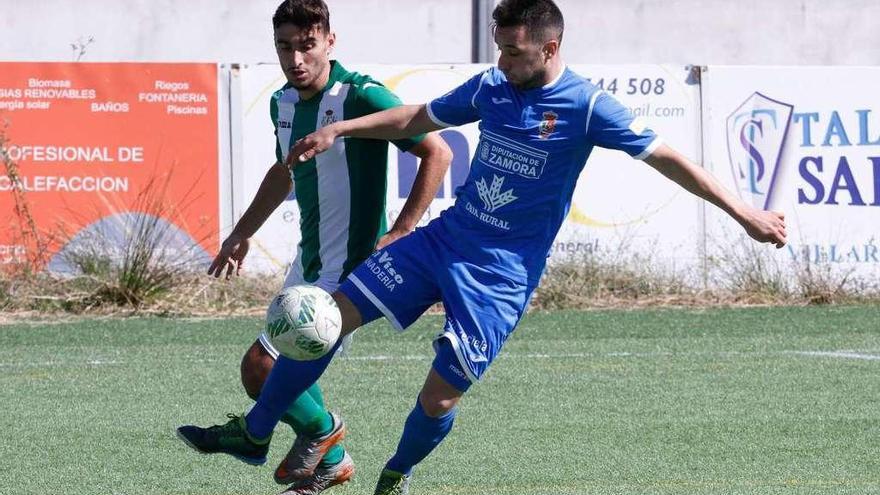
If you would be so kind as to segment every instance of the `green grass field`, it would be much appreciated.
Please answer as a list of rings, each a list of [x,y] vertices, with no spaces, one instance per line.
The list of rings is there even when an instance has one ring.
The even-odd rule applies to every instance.
[[[880,307],[853,307],[615,311],[529,314],[482,382],[465,397],[452,435],[415,473],[411,494],[828,494],[880,494]],[[0,401],[3,407],[0,452],[0,494],[271,494],[280,491],[270,474],[293,440],[287,426],[278,427],[268,465],[253,468],[226,456],[202,456],[187,448],[173,434],[180,423],[212,424],[250,405],[238,381],[239,358],[258,332],[260,320],[109,319],[49,324],[0,325]],[[400,336],[382,322],[360,331],[350,357],[337,359],[322,381],[330,407],[344,415],[351,431],[346,444],[359,467],[354,481],[328,493],[371,494],[379,470],[392,451],[432,358],[430,339],[443,320],[431,315]]]

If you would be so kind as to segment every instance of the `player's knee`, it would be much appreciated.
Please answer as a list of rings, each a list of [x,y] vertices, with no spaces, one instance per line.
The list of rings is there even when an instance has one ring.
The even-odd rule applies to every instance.
[[[335,291],[332,296],[340,310],[342,326],[341,337],[349,334],[361,326],[363,321],[361,314],[357,308],[345,294],[339,291]]]
[[[259,397],[263,384],[268,376],[274,364],[274,360],[270,354],[265,350],[258,340],[248,350],[242,358],[241,367],[241,377],[242,383],[248,396],[255,400]]]
[[[456,407],[462,396],[464,394],[448,382],[432,367],[420,392],[418,400],[426,415],[434,418],[446,415]]]
[[[460,397],[453,397],[428,390],[423,390],[419,396],[419,401],[424,411],[427,416],[437,418],[445,415],[454,409],[460,400]]]

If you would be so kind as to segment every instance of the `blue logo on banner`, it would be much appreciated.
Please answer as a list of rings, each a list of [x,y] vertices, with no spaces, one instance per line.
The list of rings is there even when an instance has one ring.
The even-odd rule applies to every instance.
[[[743,199],[758,208],[767,209],[769,206],[793,111],[792,105],[774,100],[756,91],[727,118],[727,140],[729,156],[738,193]]]

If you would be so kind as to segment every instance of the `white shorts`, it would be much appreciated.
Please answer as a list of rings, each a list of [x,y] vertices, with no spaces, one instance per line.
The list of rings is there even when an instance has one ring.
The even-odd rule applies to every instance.
[[[301,272],[292,266],[287,275],[284,283],[282,289],[296,285],[314,285],[332,294],[339,287],[338,274],[328,277],[323,277],[311,284],[303,280]],[[279,352],[272,344],[265,330],[259,336],[259,341],[262,346],[274,359],[278,358]],[[352,336],[351,334],[343,339],[341,349],[346,350],[350,347]]]

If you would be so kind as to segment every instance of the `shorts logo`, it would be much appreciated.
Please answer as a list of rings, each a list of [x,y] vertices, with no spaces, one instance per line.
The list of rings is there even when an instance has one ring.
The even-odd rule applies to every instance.
[[[467,378],[463,371],[453,364],[450,364],[448,367],[454,374],[463,379],[467,379]]]
[[[548,138],[556,129],[556,124],[558,117],[556,113],[551,111],[547,111],[542,114],[543,119],[539,125],[539,138],[543,140]]]
[[[292,122],[288,121],[280,120],[278,122],[278,127],[282,129],[288,129],[292,128]]]
[[[463,329],[459,329],[459,339],[461,342],[469,361],[473,363],[484,362],[488,362],[488,359],[485,355],[488,349],[488,345],[485,341],[481,341],[473,337],[470,337]]]
[[[404,277],[398,272],[393,265],[394,258],[389,255],[387,251],[382,251],[374,254],[364,262],[370,271],[385,287],[389,292],[393,292],[397,285],[403,284],[405,281]]]
[[[476,182],[477,189],[481,200],[483,201],[485,210],[491,213],[500,208],[518,199],[513,193],[513,189],[508,189],[507,191],[501,192],[502,187],[505,179],[493,174],[493,178],[491,186],[487,186],[484,177]]]
[[[484,130],[481,134],[481,139],[478,149],[479,161],[487,166],[506,173],[516,174],[529,179],[539,179],[542,175],[548,159],[549,153],[545,151],[514,141],[489,131]]]
[[[338,121],[338,117],[334,114],[333,110],[328,109],[323,117],[321,122],[321,126],[324,127],[330,125]]]

